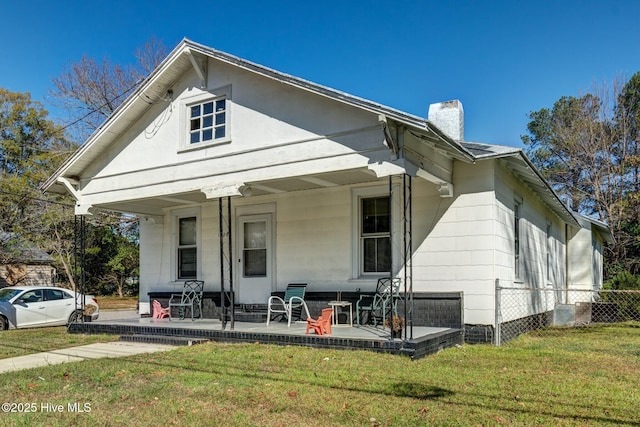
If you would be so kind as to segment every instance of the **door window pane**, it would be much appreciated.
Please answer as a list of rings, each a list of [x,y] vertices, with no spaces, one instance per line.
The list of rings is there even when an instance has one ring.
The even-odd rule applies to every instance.
[[[244,223],[244,245],[245,249],[249,249],[266,248],[266,222],[262,221],[258,222],[248,222]]]
[[[244,273],[244,277],[266,277],[267,273],[267,262],[266,249],[258,249],[256,250],[245,250],[243,258],[244,262],[243,269]]]
[[[266,277],[267,273],[266,221],[256,221],[254,222],[246,222],[243,224],[244,230],[243,243],[244,247],[243,254],[243,271],[244,277]]]

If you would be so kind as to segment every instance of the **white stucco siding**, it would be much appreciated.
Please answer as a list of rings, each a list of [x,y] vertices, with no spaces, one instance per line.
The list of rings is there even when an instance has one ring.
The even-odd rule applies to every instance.
[[[84,204],[96,204],[198,190],[214,181],[235,182],[280,178],[297,174],[316,173],[365,166],[372,162],[389,159],[389,150],[384,146],[382,132],[376,115],[289,86],[230,66],[209,61],[209,84],[213,96],[219,91],[228,94],[228,131],[231,139],[221,144],[180,147],[187,135],[187,106],[190,100],[203,98],[207,92],[197,88],[199,81],[193,72],[187,74],[175,87],[173,102],[158,101],[113,144],[104,156],[83,174],[81,191]]]
[[[601,289],[603,285],[603,271],[604,263],[603,242],[602,238],[598,234],[594,234],[592,240],[593,260],[592,258],[593,284],[594,289]]]
[[[339,187],[330,189],[289,193],[278,199],[278,233],[277,250],[278,254],[277,265],[279,287],[284,288],[287,283],[308,282],[319,290],[346,290],[351,277],[352,244],[351,237],[351,206],[350,187]]]
[[[425,181],[417,180],[413,191],[413,238],[414,246],[413,269],[414,291],[464,291],[465,313],[465,324],[489,324],[493,323],[494,291],[493,209],[493,175],[492,166],[486,162],[473,165],[457,162],[454,166],[454,184],[455,194],[453,198],[440,198],[435,186]]]
[[[518,181],[505,169],[501,167],[496,170],[496,228],[497,276],[505,286],[522,285],[526,287],[538,288],[547,286],[554,287],[563,287],[565,282],[565,250],[564,223],[527,188]],[[520,275],[516,277],[514,236],[514,210],[517,202],[520,206]]]
[[[568,274],[569,286],[572,289],[593,289],[595,285],[595,281],[593,276],[594,268],[594,262],[598,262],[594,258],[593,242],[591,226],[588,222],[584,222],[582,227],[578,229],[573,227],[571,230],[569,244]]]
[[[505,168],[497,166],[496,174],[496,276],[501,286],[509,288],[533,288],[541,291],[520,291],[506,290],[502,291],[502,321],[508,321],[554,309],[555,295],[551,288],[564,288],[566,273],[566,252],[564,222],[535,196],[533,192],[523,185]],[[515,205],[519,204],[520,218],[519,227],[520,231],[519,274],[516,273],[515,240]]]
[[[139,302],[140,304],[139,309],[141,314],[146,314],[150,313],[150,302],[147,294],[150,292],[168,288],[169,278],[169,251],[168,236],[165,236],[163,221],[159,221],[146,219],[140,219],[140,241],[139,254],[140,258],[139,265],[140,269]]]

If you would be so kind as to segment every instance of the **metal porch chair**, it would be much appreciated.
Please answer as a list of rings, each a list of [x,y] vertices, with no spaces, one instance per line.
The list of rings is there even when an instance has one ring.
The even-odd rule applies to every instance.
[[[397,302],[399,298],[399,291],[401,282],[400,278],[379,278],[378,281],[375,294],[362,294],[356,304],[357,325],[372,324],[375,326],[384,324],[384,319],[390,314],[397,314]],[[360,319],[365,313],[368,316],[365,323]]]
[[[178,311],[178,318],[182,321],[185,317],[186,310],[189,309],[191,316],[191,321],[195,320],[194,314],[197,307],[198,310],[200,320],[203,316],[202,308],[202,304],[204,281],[198,280],[189,280],[184,283],[182,294],[173,294],[169,301],[169,320],[172,321],[171,310],[175,306]]]

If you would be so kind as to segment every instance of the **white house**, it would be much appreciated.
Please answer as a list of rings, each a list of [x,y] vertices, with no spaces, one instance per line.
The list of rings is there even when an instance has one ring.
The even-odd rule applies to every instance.
[[[76,214],[85,215],[98,208],[140,216],[140,313],[150,311],[149,292],[179,292],[185,279],[204,279],[207,292],[233,288],[235,304],[265,304],[272,292],[284,290],[289,282],[307,282],[309,292],[354,292],[374,289],[379,276],[398,275],[413,293],[458,292],[464,295],[464,324],[495,327],[495,282],[530,287],[600,286],[602,279],[602,244],[612,238],[605,225],[582,218],[567,209],[520,149],[464,141],[463,110],[459,100],[430,105],[428,118],[418,117],[258,65],[185,39],[44,185],[47,191],[69,191],[77,201]]]

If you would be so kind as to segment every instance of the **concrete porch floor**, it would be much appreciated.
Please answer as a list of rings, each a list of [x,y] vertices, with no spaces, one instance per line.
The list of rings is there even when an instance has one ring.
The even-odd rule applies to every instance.
[[[381,327],[363,326],[333,325],[331,335],[318,336],[311,332],[306,335],[306,321],[293,322],[289,328],[286,322],[272,321],[268,327],[265,323],[235,322],[233,331],[229,321],[223,331],[221,321],[216,319],[197,319],[193,321],[189,318],[182,320],[157,319],[135,316],[137,317],[108,320],[100,320],[88,323],[76,323],[69,326],[69,333],[104,333],[121,335],[129,339],[144,342],[160,342],[164,339],[174,338],[208,340],[222,342],[258,342],[266,344],[301,345],[314,347],[348,349],[361,349],[407,355],[414,358],[422,357],[448,347],[463,344],[463,330],[457,329],[413,326],[413,337],[408,335],[402,339],[390,339],[389,330]]]

